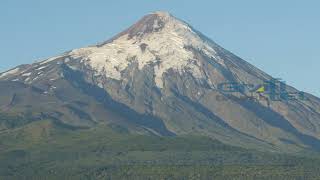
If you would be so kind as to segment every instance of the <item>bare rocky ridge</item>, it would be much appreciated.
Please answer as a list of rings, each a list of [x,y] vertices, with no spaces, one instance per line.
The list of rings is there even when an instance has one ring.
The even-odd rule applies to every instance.
[[[98,45],[73,50],[41,62],[28,65],[19,66],[0,75],[0,109],[7,112],[24,112],[28,110],[39,113],[74,127],[90,127],[100,123],[106,123],[123,127],[134,133],[147,133],[161,135],[168,135],[199,134],[208,136],[230,144],[251,148],[273,151],[296,152],[307,149],[320,150],[320,98],[306,94],[305,100],[279,101],[271,101],[266,94],[261,94],[262,98],[258,100],[242,100],[241,97],[250,95],[250,92],[227,93],[217,90],[218,84],[226,82],[234,82],[248,84],[261,84],[273,78],[221,47],[194,29],[186,23],[165,12],[156,12],[147,15],[131,27],[107,41]],[[287,87],[291,92],[298,92],[295,88]],[[223,101],[216,99],[223,96]]]

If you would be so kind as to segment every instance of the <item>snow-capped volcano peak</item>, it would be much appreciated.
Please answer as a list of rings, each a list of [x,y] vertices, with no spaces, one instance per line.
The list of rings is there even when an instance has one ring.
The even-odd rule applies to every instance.
[[[116,38],[123,35],[128,34],[129,38],[138,37],[136,36],[142,37],[150,33],[161,31],[168,23],[175,24],[177,29],[177,27],[188,26],[188,25],[183,22],[184,21],[179,20],[170,14],[170,13],[162,11],[157,11],[146,15],[127,29],[116,36],[112,39],[106,42],[106,43],[111,41]]]
[[[107,77],[119,80],[121,79],[121,72],[127,68],[133,61],[137,62],[140,70],[147,65],[153,64],[155,76],[156,85],[161,88],[163,86],[162,75],[170,69],[180,72],[188,71],[196,78],[202,78],[201,67],[193,53],[190,49],[200,50],[209,57],[218,58],[214,49],[211,45],[200,37],[189,25],[166,12],[155,12],[145,16],[131,27],[116,36],[110,40],[97,46],[84,48],[74,50],[69,54],[76,58],[82,58],[89,65],[98,72],[103,72]]]
[[[165,12],[154,12],[145,16],[135,24],[113,38],[101,44],[73,50],[45,60],[28,65],[22,65],[0,74],[0,110],[9,111],[19,115],[33,111],[45,118],[51,118],[76,127],[85,126],[92,127],[101,122],[114,124],[134,132],[162,135],[179,135],[196,134],[208,136],[221,141],[235,145],[263,149],[293,151],[309,147],[320,149],[320,99],[307,94],[305,99],[300,99],[292,96],[300,92],[289,86],[285,86],[290,100],[275,100],[266,92],[255,92],[257,87],[264,86],[266,81],[273,81],[272,77],[214,43],[186,23]],[[275,87],[276,91],[281,90],[282,83],[276,83]]]

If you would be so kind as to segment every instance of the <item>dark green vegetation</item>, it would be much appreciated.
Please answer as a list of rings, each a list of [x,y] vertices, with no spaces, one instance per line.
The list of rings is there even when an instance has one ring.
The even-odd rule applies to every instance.
[[[214,179],[312,179],[318,179],[320,175],[319,167],[320,161],[315,158],[300,157],[278,154],[264,153],[226,145],[206,137],[189,136],[171,137],[161,137],[149,135],[137,135],[129,134],[127,130],[121,126],[101,124],[89,129],[74,129],[51,120],[42,120],[30,122],[31,115],[24,115],[14,116],[1,113],[0,122],[2,129],[0,136],[0,179],[97,179]]]

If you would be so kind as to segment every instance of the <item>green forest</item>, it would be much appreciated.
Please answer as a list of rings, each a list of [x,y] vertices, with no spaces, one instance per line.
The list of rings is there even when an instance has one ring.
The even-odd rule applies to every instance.
[[[320,179],[320,161],[316,152],[307,156],[300,154],[295,155],[261,152],[227,145],[207,137],[195,136],[177,136],[165,137],[150,135],[129,134],[126,129],[115,125],[100,124],[93,128],[83,129],[78,129],[63,125],[53,120],[44,120],[32,121],[27,118],[32,115],[14,116],[3,114],[0,117],[0,179],[21,180],[44,180],[67,179],[73,180],[90,179],[94,180],[99,179],[201,179],[282,179]]]

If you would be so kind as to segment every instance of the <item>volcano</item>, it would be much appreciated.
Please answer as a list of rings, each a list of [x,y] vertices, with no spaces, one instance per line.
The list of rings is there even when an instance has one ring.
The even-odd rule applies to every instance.
[[[147,15],[130,27],[112,38],[99,44],[72,50],[36,63],[25,65],[21,65],[0,74],[0,107],[1,113],[33,117],[28,120],[23,119],[12,122],[0,122],[0,130],[7,130],[13,127],[23,127],[33,122],[49,119],[56,123],[73,131],[79,129],[93,128],[102,124],[133,134],[150,134],[158,136],[172,136],[199,135],[214,139],[230,145],[266,151],[295,152],[320,149],[320,99],[310,94],[301,92],[290,86],[283,87],[284,83],[274,83],[275,95],[284,95],[279,89],[291,94],[290,98],[271,98],[270,93],[270,88],[265,88],[266,83],[275,79],[271,76],[226,50],[196,30],[184,21],[178,19],[166,12],[155,12]],[[292,93],[300,97],[292,99]]]

